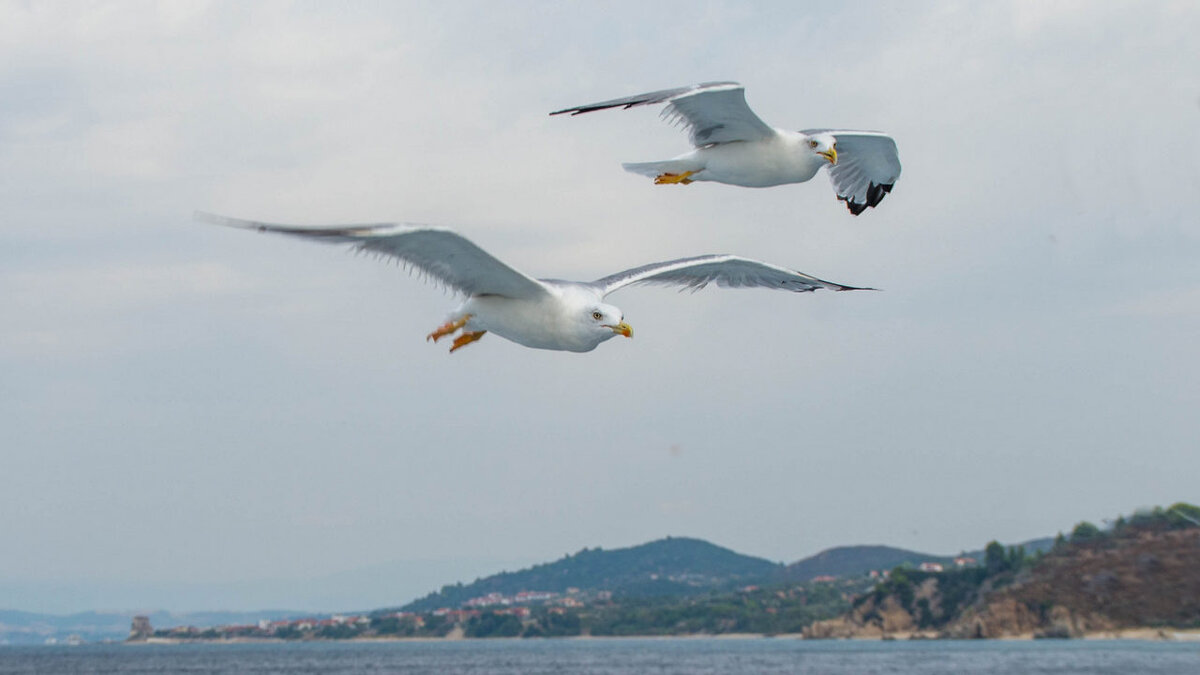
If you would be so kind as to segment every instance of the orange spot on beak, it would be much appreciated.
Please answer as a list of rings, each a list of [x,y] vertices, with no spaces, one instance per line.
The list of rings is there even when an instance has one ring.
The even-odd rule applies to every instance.
[[[607,326],[615,333],[631,339],[634,333],[630,325],[622,321],[617,326]]]

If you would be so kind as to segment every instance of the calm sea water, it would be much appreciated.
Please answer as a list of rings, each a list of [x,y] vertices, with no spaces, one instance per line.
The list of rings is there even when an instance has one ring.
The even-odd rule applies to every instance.
[[[1126,641],[1039,641],[1035,642],[933,641],[906,642],[806,641],[791,639],[722,640],[718,639],[605,639],[601,640],[515,640],[439,642],[152,645],[89,645],[74,647],[0,647],[0,675],[35,673],[73,674],[140,673],[185,673],[189,675],[248,674],[260,675],[401,673],[406,674],[503,674],[693,675],[711,673],[787,673],[832,675],[913,674],[983,674],[1046,673],[1178,675],[1200,673],[1200,644]]]

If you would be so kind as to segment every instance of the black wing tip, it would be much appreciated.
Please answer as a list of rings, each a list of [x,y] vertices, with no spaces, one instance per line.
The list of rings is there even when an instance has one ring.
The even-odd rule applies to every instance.
[[[876,207],[892,189],[895,184],[876,184],[872,182],[869,185],[865,202],[858,202],[853,200],[846,196],[839,195],[838,199],[845,202],[850,212],[856,216],[861,214],[868,208]]]
[[[627,110],[633,107],[653,103],[654,101],[647,99],[630,102],[621,102],[610,104],[604,104],[586,105],[555,111],[548,114],[552,116],[570,113],[571,117],[586,113],[616,108],[621,108]]]
[[[291,226],[280,225],[226,216],[210,212],[196,210],[193,214],[193,220],[200,222],[224,226],[239,229],[263,232],[282,231],[287,229]]]

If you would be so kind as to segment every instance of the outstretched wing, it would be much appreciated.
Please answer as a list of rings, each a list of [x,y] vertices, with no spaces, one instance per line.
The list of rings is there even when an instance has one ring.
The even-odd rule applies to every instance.
[[[882,132],[814,129],[801,132],[810,135],[823,133],[835,135],[838,160],[838,164],[829,167],[830,178],[839,199],[845,201],[850,211],[856,216],[869,207],[876,207],[891,190],[901,171],[897,148],[894,139]]]
[[[570,108],[549,113],[553,115],[568,113],[574,115],[617,107],[626,109],[639,106],[669,102],[661,115],[670,122],[685,125],[691,141],[695,147],[729,142],[762,140],[775,135],[775,130],[760,119],[747,105],[744,94],[744,87],[735,82],[711,82],[701,84],[664,90]]]
[[[857,290],[875,290],[842,285],[822,280],[812,276],[759,261],[732,255],[721,254],[694,257],[649,264],[607,276],[592,283],[604,296],[631,284],[649,284],[672,285],[695,291],[703,288],[710,283],[732,288],[760,287],[800,292],[813,291],[820,288],[836,291]]]
[[[351,244],[355,249],[395,258],[456,290],[469,295],[498,295],[507,297],[532,299],[545,296],[550,292],[545,285],[511,268],[459,234],[447,229],[386,223],[319,227],[300,227],[237,219],[197,211],[196,220],[234,227],[295,236],[317,241]]]

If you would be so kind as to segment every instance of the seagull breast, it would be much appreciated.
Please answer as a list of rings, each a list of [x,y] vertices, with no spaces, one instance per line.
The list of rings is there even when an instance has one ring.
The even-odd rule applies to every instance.
[[[747,187],[767,187],[810,180],[824,163],[823,159],[808,150],[802,134],[777,129],[776,135],[760,141],[744,141],[718,144],[697,149],[694,153],[703,158],[705,169],[693,178],[698,181],[706,180]]]
[[[579,284],[542,280],[553,292],[536,299],[511,298],[498,295],[478,295],[470,297],[458,311],[472,316],[464,329],[472,331],[485,330],[530,348],[584,352],[593,351],[600,343],[616,335],[610,331],[594,331],[583,319],[589,304],[599,301],[599,295],[595,290]]]

